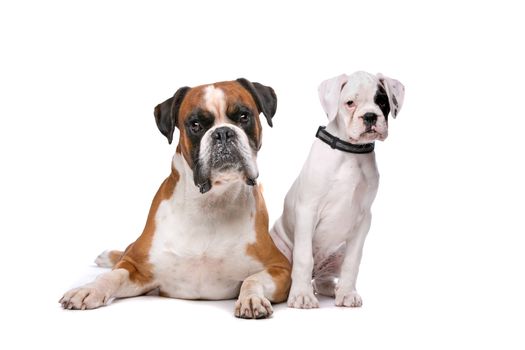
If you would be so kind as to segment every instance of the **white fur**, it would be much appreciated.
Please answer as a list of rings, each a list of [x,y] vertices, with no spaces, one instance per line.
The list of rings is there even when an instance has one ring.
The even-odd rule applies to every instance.
[[[237,317],[258,318],[262,316],[270,316],[273,312],[273,311],[270,301],[263,295],[272,295],[275,291],[275,285],[272,278],[267,271],[262,271],[245,279],[240,290],[239,297],[235,305],[235,314]]]
[[[399,81],[384,76],[380,74],[376,76],[369,73],[360,71],[348,76],[344,74],[324,81],[320,85],[318,90],[321,103],[326,113],[330,123],[334,123],[333,129],[338,137],[348,142],[356,144],[368,143],[377,140],[383,141],[388,135],[388,126],[386,118],[382,113],[381,109],[374,103],[374,97],[379,83],[379,79],[383,79],[385,88],[390,102],[392,115],[395,116],[394,112],[393,95],[398,103],[398,107],[395,107],[396,115],[401,107],[404,98],[404,87]],[[363,121],[363,115],[369,112],[375,113],[378,117],[376,125],[373,128],[376,133],[370,134],[363,134],[365,131],[365,124]],[[354,101],[351,106],[346,105],[348,101]]]
[[[322,82],[318,88],[318,95],[319,95],[321,104],[326,113],[329,120],[330,121],[334,120],[338,112],[338,108],[340,97],[340,93],[343,86],[347,81],[349,77],[345,74],[343,74],[328,80]]]
[[[374,153],[364,154],[352,154],[333,149],[319,139],[315,139],[308,158],[301,172],[286,196],[283,214],[274,225],[271,234],[280,250],[293,262],[292,285],[288,301],[289,306],[299,308],[319,307],[312,284],[312,277],[318,293],[335,297],[337,306],[361,306],[362,300],[356,290],[356,282],[364,241],[370,227],[371,217],[371,206],[377,192],[379,178]],[[387,124],[380,110],[374,102],[374,96],[377,88],[378,78],[365,72],[359,72],[349,76],[339,76],[322,83],[318,93],[330,121],[326,130],[344,140],[362,143],[371,141],[369,137],[360,136],[363,129],[363,123],[359,116],[372,111],[380,116],[377,121],[378,139],[383,140],[387,134]],[[345,104],[349,100],[354,100],[354,106],[350,108]],[[338,112],[331,118],[334,108]]]
[[[144,293],[152,289],[152,284],[140,285],[131,282],[129,278],[129,272],[125,269],[119,268],[100,275],[92,282],[77,288],[72,289],[65,293],[63,297],[59,301],[65,309],[79,309],[83,310],[96,308],[110,303],[116,298],[121,298],[139,295]]]
[[[246,255],[246,245],[255,242],[254,220],[255,214],[255,202],[251,193],[252,188],[239,181],[222,186],[202,195],[193,183],[191,170],[180,154],[176,154],[173,159],[174,165],[182,174],[171,199],[161,202],[156,215],[156,230],[150,253],[150,260],[155,269],[156,283],[161,291],[172,297],[191,299],[225,299],[237,297],[242,282],[246,277],[264,269],[261,263]]]
[[[213,85],[210,85],[205,88],[204,93],[204,98],[206,109],[211,112],[216,116],[216,119],[223,119],[226,114],[226,102],[225,95],[222,89],[218,88]]]
[[[98,255],[95,261],[96,265],[100,267],[110,268],[114,265],[111,261],[111,260],[109,256],[110,250],[107,250]]]

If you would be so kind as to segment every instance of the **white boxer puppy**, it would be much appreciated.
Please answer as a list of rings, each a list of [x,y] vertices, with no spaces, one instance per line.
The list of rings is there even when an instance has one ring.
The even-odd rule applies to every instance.
[[[371,223],[371,206],[377,192],[379,176],[376,165],[374,150],[374,140],[386,140],[388,132],[388,116],[390,112],[395,119],[403,103],[405,87],[398,81],[378,74],[374,75],[364,72],[357,72],[349,76],[344,74],[322,82],[319,88],[319,98],[329,121],[328,126],[319,128],[308,158],[301,172],[286,196],[283,214],[274,225],[271,234],[278,247],[293,262],[292,275],[292,285],[288,299],[288,306],[296,308],[315,308],[319,306],[314,291],[319,294],[334,297],[336,306],[360,307],[363,301],[356,290],[356,281],[362,254],[363,245]]]

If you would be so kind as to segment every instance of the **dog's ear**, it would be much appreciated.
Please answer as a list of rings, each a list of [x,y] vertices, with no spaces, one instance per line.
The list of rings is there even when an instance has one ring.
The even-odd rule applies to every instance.
[[[403,85],[398,80],[390,78],[385,76],[378,72],[377,76],[380,82],[384,87],[386,91],[391,109],[392,115],[395,119],[403,104],[404,99],[405,89]]]
[[[330,121],[334,120],[337,114],[339,107],[339,101],[341,92],[344,86],[348,80],[348,76],[345,74],[343,74],[338,76],[324,81],[319,85],[318,90],[319,98],[322,106],[329,120]]]
[[[173,97],[170,98],[156,106],[154,110],[154,114],[157,126],[160,131],[168,140],[169,144],[171,144],[173,139],[173,135],[175,127],[178,127],[177,120],[178,122],[178,116],[179,108],[185,96],[190,89],[189,87],[182,87],[176,91]]]
[[[277,106],[277,98],[273,88],[261,84],[256,82],[251,82],[244,78],[240,78],[235,80],[242,86],[250,93],[254,100],[260,113],[263,113],[270,127],[273,127],[272,119],[276,112]]]

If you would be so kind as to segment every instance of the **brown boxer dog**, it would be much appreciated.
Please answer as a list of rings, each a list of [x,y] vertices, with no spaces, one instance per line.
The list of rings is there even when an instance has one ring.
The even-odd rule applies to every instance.
[[[182,86],[173,97],[156,106],[154,113],[158,128],[171,144],[175,128],[180,132],[179,142],[172,160],[171,173],[161,185],[153,200],[142,235],[124,251],[105,251],[96,259],[97,266],[114,268],[109,272],[103,273],[93,282],[67,292],[60,301],[64,309],[93,309],[110,303],[113,299],[141,295],[157,289],[162,296],[185,299],[206,299],[210,300],[238,298],[235,307],[235,316],[245,318],[264,318],[273,314],[271,303],[286,301],[291,282],[289,262],[273,243],[268,231],[268,216],[261,190],[255,181],[258,176],[256,156],[261,146],[262,127],[258,115],[263,112],[270,127],[276,110],[277,100],[273,88],[241,78],[234,81],[221,82],[192,88]]]

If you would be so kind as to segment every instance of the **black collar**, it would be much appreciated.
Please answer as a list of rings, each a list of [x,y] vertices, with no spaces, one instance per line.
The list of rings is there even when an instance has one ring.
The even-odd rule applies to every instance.
[[[324,126],[320,126],[315,136],[327,144],[333,149],[335,149],[350,153],[362,154],[374,152],[374,143],[360,144],[354,144],[346,142],[332,135],[324,129],[327,127]]]

